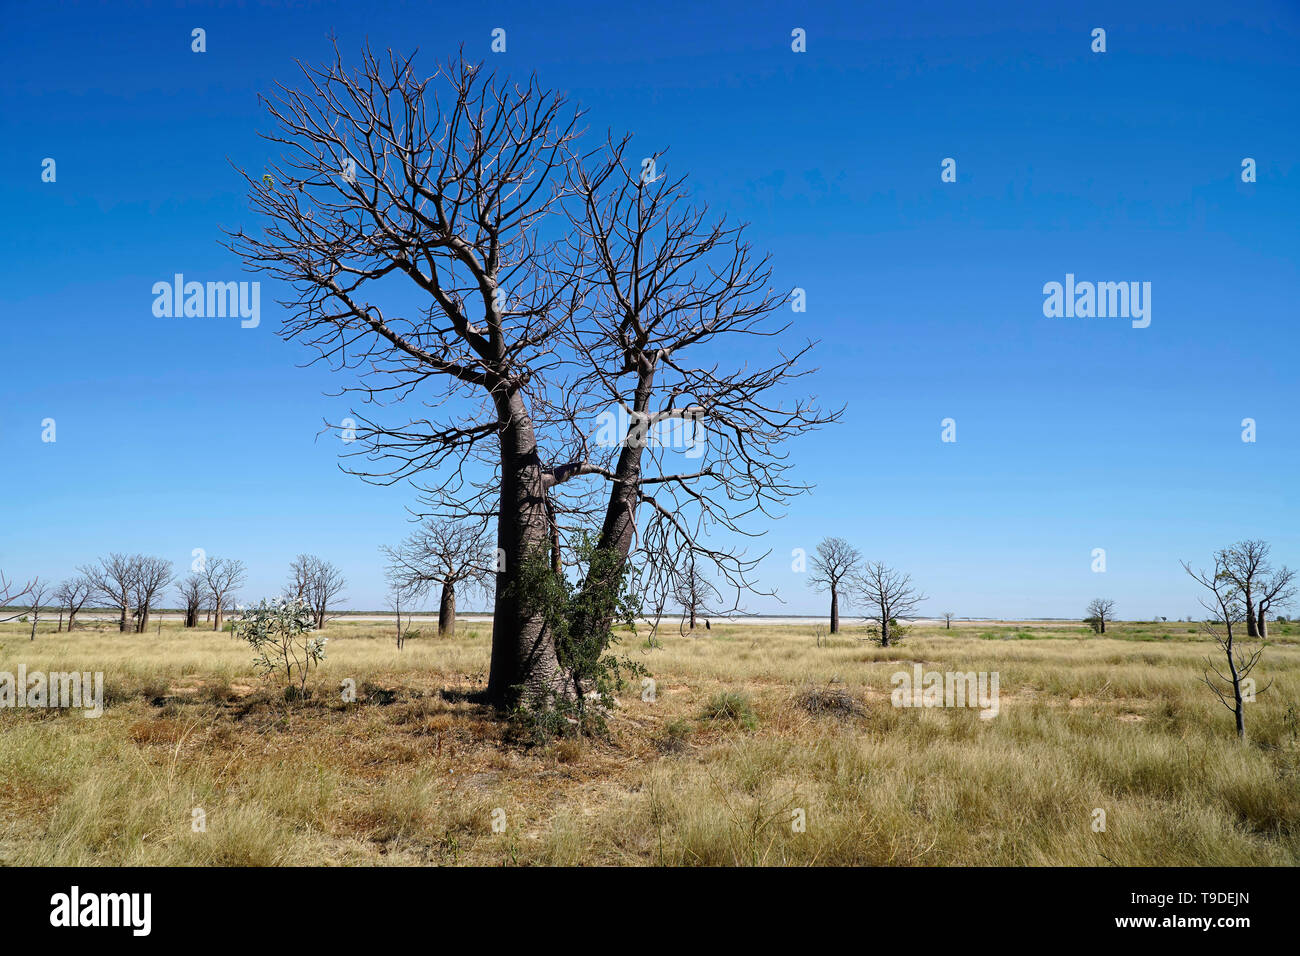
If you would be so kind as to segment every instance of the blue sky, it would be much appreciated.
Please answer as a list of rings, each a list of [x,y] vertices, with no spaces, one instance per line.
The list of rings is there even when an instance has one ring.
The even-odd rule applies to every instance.
[[[275,288],[264,283],[262,326],[241,330],[238,320],[154,318],[150,286],[179,272],[196,279],[254,279],[219,242],[222,227],[258,228],[231,163],[257,170],[271,155],[256,94],[295,77],[294,58],[325,59],[332,30],[346,56],[370,44],[443,58],[461,45],[495,69],[564,90],[588,109],[592,131],[631,130],[648,152],[660,147],[713,209],[750,222],[754,243],[774,256],[776,284],[807,289],[808,312],[792,316],[795,334],[820,339],[814,390],[826,405],[847,405],[844,421],[792,446],[799,477],[818,486],[767,529],[762,580],[786,601],[753,600],[757,612],[814,613],[824,608],[791,567],[791,551],[833,533],[906,570],[933,599],[924,610],[974,616],[1079,616],[1090,597],[1113,597],[1121,618],[1194,613],[1196,590],[1177,565],[1246,536],[1270,540],[1277,561],[1300,562],[1296,501],[1300,168],[1300,5],[1293,3],[723,3],[579,4],[8,5],[0,46],[5,68],[0,286],[0,570],[58,578],[107,550],[146,550],[187,567],[192,548],[243,558],[251,570],[245,600],[276,591],[295,552],[318,552],[344,567],[353,607],[382,606],[378,548],[407,534],[411,488],[373,488],[338,470],[339,440],[318,430],[347,414],[347,400],[327,396],[345,381],[276,336]],[[1082,280],[1151,282],[1152,324],[1140,330],[1121,318],[1044,318],[1042,285],[1070,273]],[[507,53],[488,52],[492,28],[507,30]],[[207,30],[207,53],[190,52],[192,28]],[[939,181],[944,157],[957,159],[957,183]],[[941,419],[956,419],[957,442],[940,442]],[[1256,159],[1258,182],[1241,182],[1242,158]],[[807,30],[807,53],[790,50],[793,28]],[[1107,30],[1105,54],[1090,51],[1093,28]],[[1091,571],[1093,548],[1107,550],[1107,572]],[[56,159],[57,181],[41,182],[43,158]],[[43,418],[56,419],[57,441],[41,442]],[[1257,420],[1257,442],[1240,440],[1245,417]]]

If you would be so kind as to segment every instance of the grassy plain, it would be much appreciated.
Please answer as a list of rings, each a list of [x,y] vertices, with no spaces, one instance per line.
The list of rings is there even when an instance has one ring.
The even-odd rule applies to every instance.
[[[1234,739],[1231,716],[1200,682],[1203,657],[1216,651],[1189,623],[1120,623],[1101,639],[1077,624],[1033,622],[916,627],[898,647],[879,649],[854,628],[818,646],[813,625],[717,626],[685,636],[670,628],[649,647],[644,633],[626,636],[619,650],[644,662],[657,682],[654,701],[643,700],[639,684],[621,693],[608,738],[533,746],[473,699],[487,679],[488,633],[480,624],[446,640],[425,633],[397,651],[389,624],[344,622],[330,624],[328,660],[311,679],[312,698],[290,705],[252,673],[249,650],[230,636],[165,624],[160,633],[121,636],[108,621],[67,634],[43,625],[32,643],[23,624],[0,625],[0,671],[104,671],[109,705],[99,720],[64,711],[0,709],[0,865],[540,864],[791,865],[1294,865],[1300,862],[1300,625],[1276,625],[1258,673],[1274,686],[1247,707],[1247,744]],[[891,674],[920,662],[926,670],[999,672],[1000,714],[988,720],[970,708],[901,709],[890,706]],[[354,679],[360,699],[345,704],[337,688]],[[192,827],[196,807],[204,811],[205,831]],[[1095,810],[1105,810],[1105,831],[1094,830]]]

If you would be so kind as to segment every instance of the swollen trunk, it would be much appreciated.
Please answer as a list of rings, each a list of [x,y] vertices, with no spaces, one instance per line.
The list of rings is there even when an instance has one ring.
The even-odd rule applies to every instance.
[[[455,615],[456,603],[454,583],[446,580],[443,585],[440,604],[438,628],[440,636],[451,637],[455,636]]]
[[[518,395],[501,399],[497,417],[505,424],[500,433],[501,491],[498,525],[498,553],[504,557],[504,567],[497,572],[493,623],[492,650],[487,697],[497,706],[508,706],[518,701],[521,693],[530,702],[566,693],[566,683],[561,672],[552,636],[541,611],[520,592],[522,571],[529,560],[546,562],[549,538],[544,485],[532,424]]]

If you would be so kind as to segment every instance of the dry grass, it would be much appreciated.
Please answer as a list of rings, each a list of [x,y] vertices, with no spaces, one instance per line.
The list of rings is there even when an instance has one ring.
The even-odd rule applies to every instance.
[[[0,669],[104,671],[111,701],[102,719],[28,710],[0,710],[0,863],[120,865],[428,864],[945,864],[1296,865],[1300,858],[1300,630],[1280,628],[1259,670],[1276,685],[1248,709],[1249,744],[1235,742],[1229,715],[1198,682],[1201,658],[1212,650],[1183,624],[1121,625],[1103,640],[1075,625],[981,624],[915,631],[901,647],[881,649],[844,634],[818,649],[810,626],[716,627],[695,637],[664,633],[653,650],[631,636],[621,649],[642,658],[656,679],[655,700],[627,688],[607,739],[526,748],[468,695],[486,682],[488,634],[467,629],[453,641],[425,636],[398,653],[384,624],[331,624],[329,656],[306,703],[288,705],[252,676],[247,649],[226,636],[164,627],[161,635],[119,635],[106,624],[71,635],[42,632],[29,644],[20,625],[0,626]],[[998,671],[1002,713],[990,721],[967,709],[896,709],[889,703],[890,675],[919,661],[927,670]],[[362,699],[344,704],[336,688],[352,677]],[[195,807],[206,813],[206,833],[191,829]],[[1097,808],[1106,810],[1106,832],[1091,829]],[[493,810],[504,810],[505,832],[493,832]],[[806,830],[791,827],[801,810]]]

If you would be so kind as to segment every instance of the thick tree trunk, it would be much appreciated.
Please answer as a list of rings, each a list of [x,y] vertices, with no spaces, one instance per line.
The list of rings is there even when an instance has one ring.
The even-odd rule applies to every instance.
[[[1267,625],[1265,608],[1262,604],[1258,609],[1257,620],[1257,636],[1262,639],[1267,638]]]
[[[689,615],[689,629],[693,631],[696,629],[696,612],[694,607],[692,605]]]
[[[1100,633],[1103,634],[1105,633],[1105,617],[1099,619],[1100,629]]]
[[[212,631],[220,631],[222,626],[222,602],[218,598],[212,613],[213,624]]]
[[[129,599],[124,592],[121,596],[121,612],[119,622],[119,633],[128,633]]]
[[[139,633],[146,633],[149,621],[150,611],[149,606],[145,606],[141,609],[138,630]]]
[[[1246,588],[1245,593],[1247,633],[1248,637],[1258,637],[1258,632],[1256,614],[1256,610],[1253,599],[1253,594],[1251,588]]]
[[[68,632],[70,632],[74,629],[76,612],[70,609],[69,610],[67,628]]]
[[[438,623],[439,635],[445,637],[455,637],[455,626],[456,602],[454,582],[444,581],[442,589]]]
[[[830,627],[830,633],[835,634],[839,632],[839,619],[838,594],[836,589],[832,587],[831,592]]]
[[[487,693],[489,701],[499,706],[511,706],[523,696],[527,703],[570,692],[560,669],[552,636],[541,613],[520,595],[520,575],[528,558],[545,560],[549,535],[544,484],[532,424],[518,395],[500,399],[499,418],[504,424],[500,434],[501,490],[497,545],[506,565],[496,575],[491,660]]]
[[[63,628],[63,618],[64,612],[62,608],[60,608],[58,624],[56,631],[56,633],[61,633]]]
[[[882,647],[886,647],[890,646],[890,641],[889,620],[887,615],[882,614],[881,623],[881,643]]]

